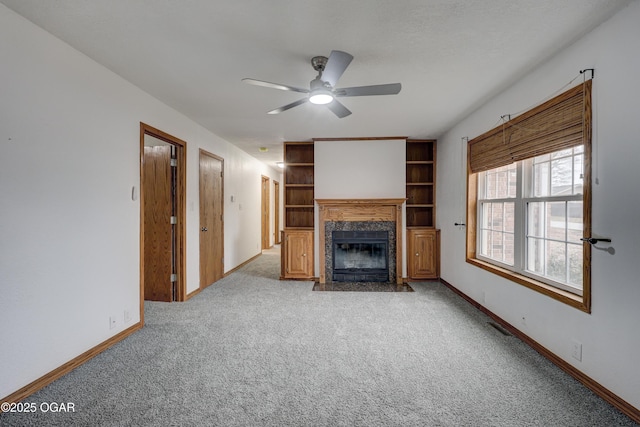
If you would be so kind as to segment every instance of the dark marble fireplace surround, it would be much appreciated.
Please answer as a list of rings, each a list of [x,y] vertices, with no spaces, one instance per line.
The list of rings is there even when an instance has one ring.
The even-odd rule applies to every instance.
[[[388,260],[389,276],[386,282],[393,282],[396,275],[396,225],[394,221],[326,221],[325,224],[324,246],[326,279],[329,284],[332,280],[333,274],[333,239],[332,237],[333,231],[386,231],[388,234]]]

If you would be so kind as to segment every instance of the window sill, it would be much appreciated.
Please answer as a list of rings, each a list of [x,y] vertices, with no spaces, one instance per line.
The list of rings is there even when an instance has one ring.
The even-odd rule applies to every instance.
[[[590,301],[581,296],[573,294],[569,292],[558,289],[547,284],[513,272],[476,258],[470,258],[468,257],[466,261],[471,264],[524,286],[530,289],[550,297],[558,301],[590,314]]]

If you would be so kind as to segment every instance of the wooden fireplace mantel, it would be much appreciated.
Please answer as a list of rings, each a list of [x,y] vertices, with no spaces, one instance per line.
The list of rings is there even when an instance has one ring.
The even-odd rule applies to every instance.
[[[315,199],[319,209],[319,264],[320,268],[319,283],[326,284],[325,259],[325,222],[330,221],[391,221],[396,223],[396,284],[402,284],[402,205],[407,199],[400,198],[398,199]]]

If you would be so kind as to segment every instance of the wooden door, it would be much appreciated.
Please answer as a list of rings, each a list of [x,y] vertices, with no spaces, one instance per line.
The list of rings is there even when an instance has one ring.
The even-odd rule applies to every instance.
[[[185,227],[186,207],[185,190],[186,174],[186,142],[144,123],[140,123],[140,276],[140,319],[144,321],[144,300],[171,301],[184,301],[186,297],[185,265],[186,261],[186,238]]]
[[[262,176],[261,193],[262,193],[261,200],[261,204],[262,218],[261,222],[262,236],[261,240],[262,242],[262,249],[270,249],[270,218],[269,213],[270,209],[269,186],[270,180],[267,176]]]
[[[409,276],[414,279],[429,278],[438,278],[439,274],[439,230],[431,229],[425,230],[411,230],[409,238],[410,247],[409,252]]]
[[[156,301],[173,301],[173,285],[171,279],[174,263],[173,251],[174,243],[171,219],[173,215],[173,192],[171,164],[172,147],[168,144],[144,147],[143,178],[145,184],[143,188],[144,210],[144,299]]]
[[[313,254],[313,231],[287,231],[285,234],[285,254],[286,268],[285,275],[289,278],[309,278],[312,276]]]
[[[274,243],[279,245],[280,241],[280,186],[278,181],[274,181]]]
[[[200,149],[199,171],[200,237],[200,288],[203,289],[223,277],[224,271],[224,249],[223,226],[223,159]]]

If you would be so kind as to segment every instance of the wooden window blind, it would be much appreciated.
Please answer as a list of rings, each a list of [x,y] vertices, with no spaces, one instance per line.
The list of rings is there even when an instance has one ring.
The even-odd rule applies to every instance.
[[[587,80],[582,84],[566,91],[546,102],[524,113],[469,141],[468,146],[468,163],[470,173],[475,173],[507,165],[521,160],[583,144],[589,144],[591,137],[591,94],[592,80]]]

